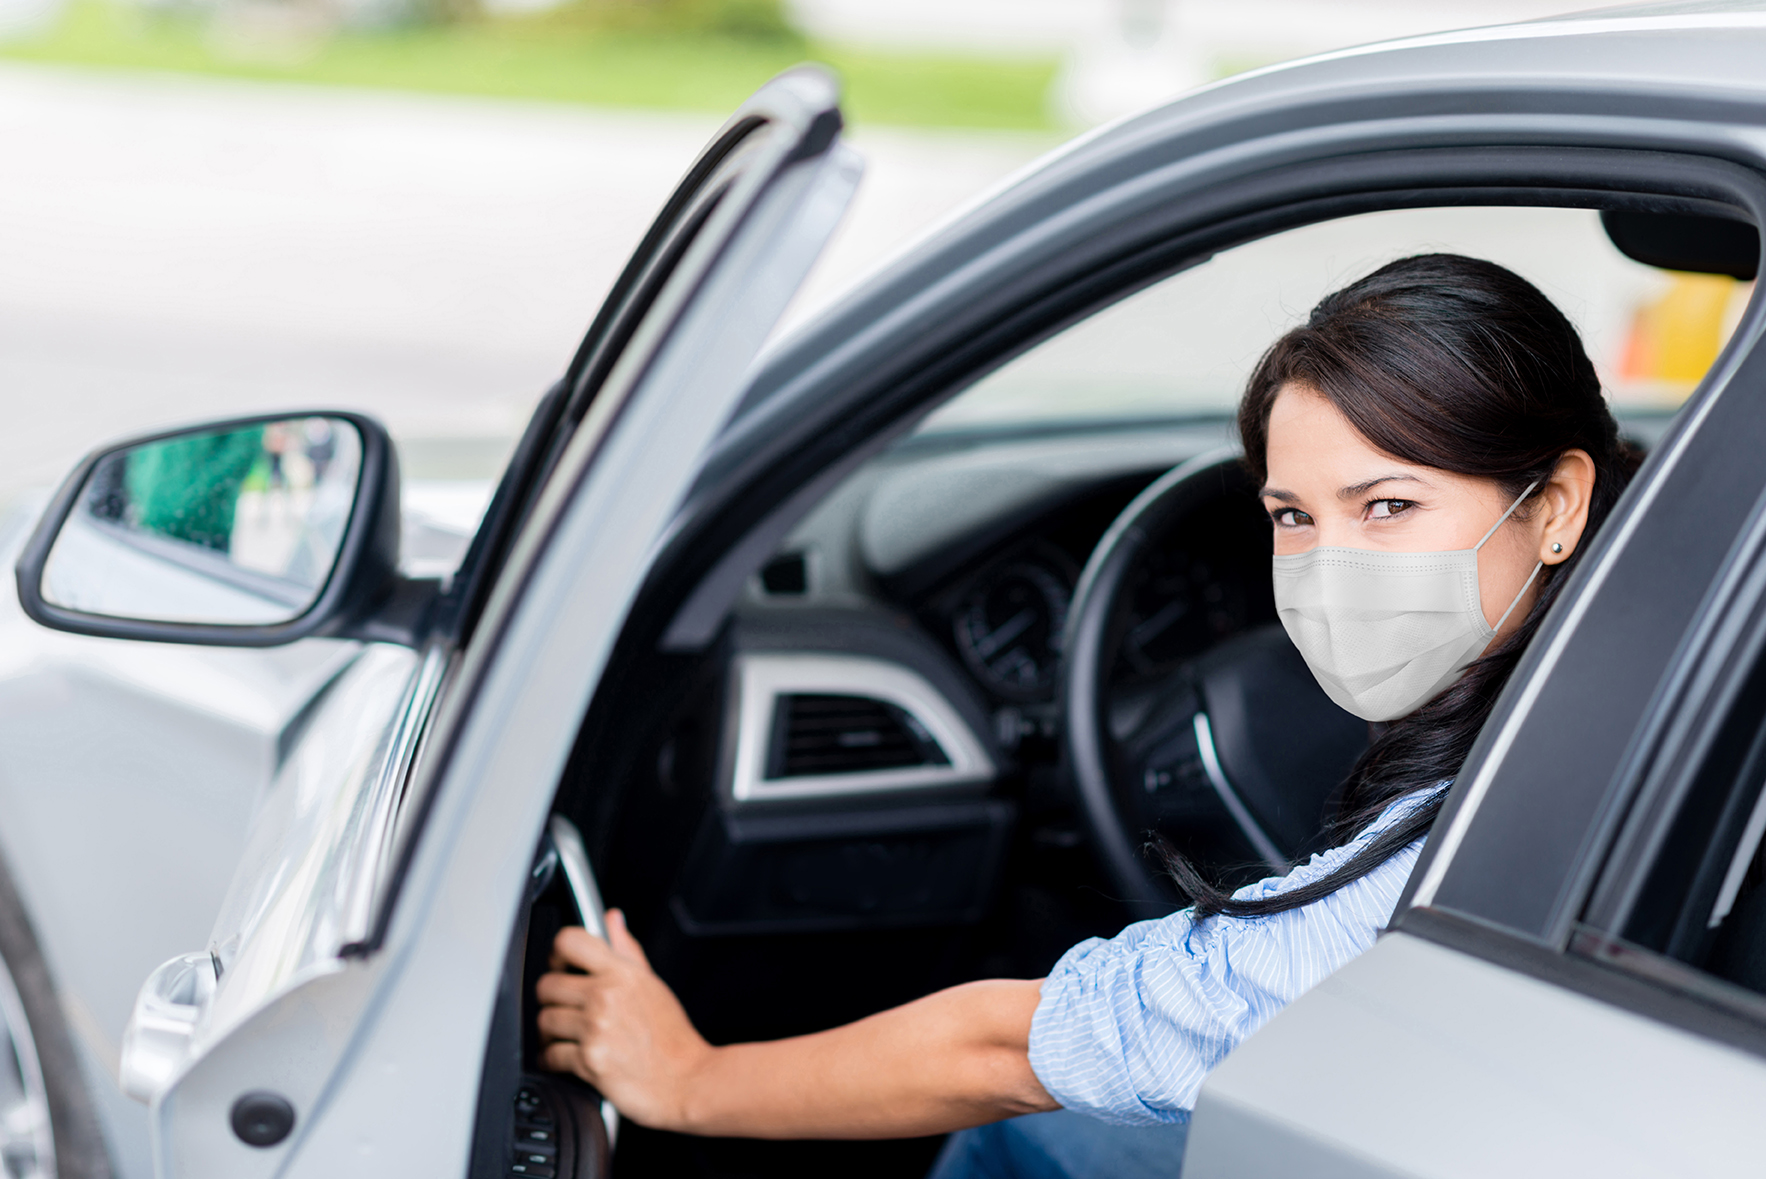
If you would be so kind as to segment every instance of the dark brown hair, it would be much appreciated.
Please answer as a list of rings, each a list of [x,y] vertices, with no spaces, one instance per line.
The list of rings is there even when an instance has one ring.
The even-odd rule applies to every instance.
[[[1284,335],[1265,353],[1249,380],[1237,417],[1246,463],[1259,486],[1267,477],[1268,422],[1277,395],[1292,382],[1323,395],[1372,446],[1403,461],[1495,481],[1512,500],[1538,480],[1542,488],[1565,451],[1580,448],[1593,458],[1595,481],[1586,530],[1571,557],[1542,571],[1538,598],[1519,628],[1473,663],[1457,681],[1413,713],[1385,725],[1354,767],[1340,794],[1333,835],[1343,842],[1370,824],[1396,799],[1455,777],[1505,683],[1563,585],[1634,472],[1641,456],[1622,440],[1575,327],[1535,286],[1500,265],[1459,255],[1433,254],[1400,259],[1320,301],[1304,324]],[[1443,790],[1373,839],[1334,871],[1306,886],[1258,900],[1234,900],[1166,846],[1160,849],[1175,880],[1195,904],[1198,915],[1260,916],[1306,905],[1365,875],[1430,829],[1441,807]]]

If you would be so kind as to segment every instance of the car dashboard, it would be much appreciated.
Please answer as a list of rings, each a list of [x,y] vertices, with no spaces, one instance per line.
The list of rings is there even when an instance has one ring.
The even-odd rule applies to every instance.
[[[1079,817],[1060,778],[1061,639],[1086,560],[1121,511],[1161,473],[1202,454],[1228,459],[1226,421],[1214,419],[912,436],[871,461],[812,509],[750,581],[713,652],[683,663],[670,685],[671,715],[655,719],[615,816],[584,821],[610,896],[681,949],[679,976],[689,992],[744,944],[771,941],[775,961],[888,932],[934,969],[871,971],[878,993],[844,1006],[817,994],[789,1008],[794,1027],[921,991],[978,972],[1047,970],[1060,948],[1087,934],[1119,928],[1122,915],[1097,885]],[[1261,510],[1242,490],[1184,524],[1180,543],[1164,544],[1133,584],[1122,656],[1112,674],[1129,709],[1181,664],[1230,634],[1272,619]],[[782,1033],[775,1003],[742,1005],[728,985],[711,988],[696,1016],[733,1034]],[[836,962],[867,957],[877,944],[834,950]],[[962,933],[967,950],[926,947]],[[1035,924],[1028,942],[1007,926]],[[992,965],[973,952],[990,940]]]
[[[995,733],[1008,747],[1055,718],[1063,629],[1083,567],[1111,522],[1149,482],[1178,464],[1226,446],[1229,435],[1221,419],[913,437],[874,463],[803,522],[756,578],[737,613],[738,622],[771,616],[776,627],[804,608],[891,612],[938,644],[991,716]],[[1241,536],[1246,504],[1238,502],[1214,520],[1193,520],[1181,545],[1165,549],[1137,585],[1125,650],[1130,678],[1153,678],[1260,617],[1255,563],[1266,548],[1260,528]]]

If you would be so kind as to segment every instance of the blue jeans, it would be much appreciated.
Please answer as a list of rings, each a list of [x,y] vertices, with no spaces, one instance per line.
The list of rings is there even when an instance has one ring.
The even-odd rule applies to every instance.
[[[1189,1117],[1173,1124],[1153,1127],[1125,1127],[1108,1124],[1074,1111],[1060,1110],[1020,1117],[963,1131],[950,1137],[926,1179],[1150,1179],[1179,1179]]]

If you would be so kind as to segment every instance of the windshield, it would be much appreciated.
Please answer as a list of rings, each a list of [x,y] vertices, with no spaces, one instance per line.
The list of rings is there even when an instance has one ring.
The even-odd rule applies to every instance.
[[[1753,286],[1724,276],[1678,274],[1635,263],[1612,246],[1595,211],[1551,208],[1459,207],[1378,212],[1307,226],[1237,247],[1119,302],[1046,341],[959,394],[922,423],[921,434],[1044,424],[1229,415],[1257,358],[1278,336],[1301,321],[1320,298],[1396,258],[1427,252],[1462,253],[1506,265],[1538,285],[1576,324],[1618,412],[1629,416],[1667,413],[1684,400],[1716,357],[1738,320]]]

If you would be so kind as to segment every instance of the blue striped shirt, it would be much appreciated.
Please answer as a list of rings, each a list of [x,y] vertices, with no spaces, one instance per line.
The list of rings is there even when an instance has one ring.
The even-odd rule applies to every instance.
[[[1264,917],[1239,919],[1216,915],[1197,924],[1190,909],[1130,926],[1111,940],[1092,938],[1069,949],[1043,982],[1029,1040],[1030,1065],[1048,1092],[1063,1106],[1124,1126],[1180,1122],[1193,1107],[1203,1079],[1224,1056],[1292,1001],[1370,947],[1388,921],[1423,845],[1419,838],[1360,879],[1309,905]],[[1332,871],[1378,834],[1435,794],[1432,788],[1395,801],[1350,843],[1318,855],[1285,876],[1268,878],[1236,891],[1235,898],[1261,898],[1299,887]]]

